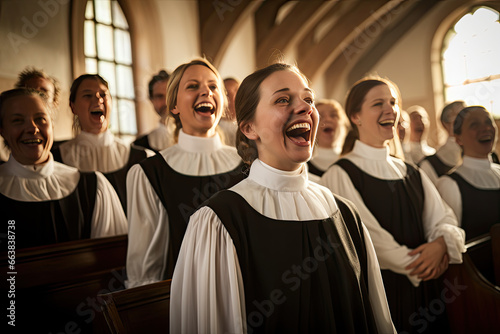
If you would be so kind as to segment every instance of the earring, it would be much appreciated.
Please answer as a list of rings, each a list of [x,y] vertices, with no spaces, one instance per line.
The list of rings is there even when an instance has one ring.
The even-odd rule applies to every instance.
[[[358,120],[358,126],[361,126],[362,124],[361,120]]]

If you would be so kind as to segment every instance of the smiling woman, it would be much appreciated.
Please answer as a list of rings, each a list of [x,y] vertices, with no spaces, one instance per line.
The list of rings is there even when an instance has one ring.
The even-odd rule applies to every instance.
[[[132,167],[127,178],[128,201],[129,239],[127,258],[127,287],[138,286],[171,278],[189,217],[201,203],[218,191],[232,186],[245,177],[242,171],[243,165],[234,148],[223,145],[216,128],[226,104],[221,77],[213,65],[204,59],[196,59],[188,63],[180,65],[172,74],[167,87],[167,108],[177,122],[178,142],[154,156]]]
[[[83,172],[100,171],[105,175],[113,186],[120,198],[123,207],[126,212],[126,175],[131,166],[154,154],[150,151],[136,146],[129,145],[113,135],[109,129],[112,112],[112,103],[107,81],[97,74],[84,74],[74,80],[70,92],[70,106],[74,115],[74,130],[77,137],[62,144],[53,150],[55,160],[77,168]]]
[[[358,138],[351,152],[338,161],[325,172],[320,182],[336,193],[354,202],[360,213],[362,220],[370,232],[380,265],[389,304],[396,329],[413,333],[421,332],[422,328],[416,324],[428,321],[417,311],[428,308],[434,299],[439,297],[439,284],[436,279],[447,269],[448,263],[461,263],[464,250],[464,231],[458,228],[456,218],[449,212],[429,178],[415,166],[390,155],[387,142],[393,138],[399,114],[400,99],[397,87],[389,80],[368,78],[361,80],[352,87],[348,94],[346,104],[346,112]],[[430,333],[447,333],[448,326],[445,314],[439,314],[425,329]]]
[[[127,229],[125,216],[115,192],[102,173],[80,173],[77,169],[54,161],[50,152],[53,141],[53,126],[50,106],[45,95],[37,91],[22,88],[3,92],[0,96],[0,133],[5,139],[12,152],[10,159],[0,166],[0,205],[2,209],[2,220],[16,220],[16,248],[30,247],[87,238],[109,236],[126,233]]]
[[[456,141],[463,149],[463,162],[448,175],[443,176],[438,180],[437,187],[443,198],[450,206],[455,213],[461,226],[465,230],[468,240],[490,231],[492,225],[500,221],[500,213],[498,203],[500,203],[500,165],[493,163],[490,156],[497,138],[498,130],[491,114],[483,106],[473,106],[462,109],[454,121],[454,130]]]
[[[209,199],[190,218],[172,280],[170,317],[171,333],[211,332],[233,333],[393,333],[393,329],[378,265],[370,239],[354,209],[350,204],[336,197],[326,188],[309,181],[305,164],[311,156],[318,126],[318,112],[314,106],[314,95],[305,77],[296,67],[279,63],[254,72],[243,81],[236,95],[236,115],[238,123],[237,142],[238,152],[245,162],[251,165],[249,177],[227,190],[221,191]]]

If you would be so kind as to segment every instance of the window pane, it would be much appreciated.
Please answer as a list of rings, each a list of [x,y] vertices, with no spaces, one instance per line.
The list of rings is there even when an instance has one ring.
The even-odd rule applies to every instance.
[[[118,99],[114,98],[113,100],[112,98],[112,109],[110,118],[110,122],[109,127],[110,129],[113,133],[118,134],[120,129],[119,128],[118,107]]]
[[[95,33],[95,26],[93,21],[85,21],[84,26],[84,52],[85,56],[92,57],[96,57]]]
[[[98,58],[106,60],[114,60],[113,36],[113,31],[112,27],[99,24],[95,27],[97,28],[97,46]]]
[[[136,123],[135,110],[135,106],[134,102],[130,100],[121,99],[118,101],[119,111],[118,109],[120,121],[120,132],[124,134],[136,134]]]
[[[117,96],[116,95],[116,84],[115,71],[115,67],[114,63],[99,61],[98,64],[98,72],[108,83],[110,92],[113,97]]]
[[[118,96],[130,99],[134,99],[135,95],[134,92],[134,88],[132,68],[128,66],[116,65],[117,75],[117,88]]]
[[[117,1],[113,1],[112,3],[113,15],[113,22],[114,26],[119,28],[128,29],[129,27],[126,19],[120,6]]]
[[[97,63],[97,59],[87,58],[86,57],[85,62],[86,73],[94,74],[98,73]]]
[[[123,30],[115,29],[115,54],[116,62],[128,65],[132,65],[132,58],[131,51],[130,36],[128,32]]]
[[[88,19],[93,19],[94,17],[93,5],[93,1],[87,1],[87,3],[85,13],[85,18]]]
[[[500,32],[499,13],[493,9],[482,7],[463,16],[449,32],[444,42],[443,59],[443,73],[446,90],[446,101],[463,100],[469,105],[483,105],[497,117],[500,117],[500,79],[497,79],[500,74]]]
[[[103,23],[106,24],[110,24],[112,23],[111,16],[111,8],[110,1],[108,0],[97,0],[93,3],[95,3],[96,17],[97,22]]]

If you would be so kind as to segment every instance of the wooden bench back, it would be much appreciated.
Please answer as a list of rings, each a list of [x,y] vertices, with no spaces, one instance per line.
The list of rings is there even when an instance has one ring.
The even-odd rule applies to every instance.
[[[15,284],[16,330],[27,329],[32,330],[35,323],[39,332],[52,333],[78,332],[78,328],[85,332],[97,331],[105,324],[99,304],[103,302],[97,299],[98,294],[124,289],[127,236],[123,235],[114,237],[73,241],[37,247],[16,250],[14,270]],[[0,256],[0,270],[5,273],[13,271],[8,267],[8,255],[3,252]],[[15,286],[7,285],[7,292]],[[5,280],[1,284],[7,284]]]
[[[111,333],[146,333],[150,334],[159,333],[169,333],[169,327],[170,289],[171,280],[167,280],[155,283],[111,293],[100,295],[104,302],[103,313]]]
[[[445,303],[452,332],[457,334],[478,333],[496,333],[500,327],[500,287],[491,281],[491,277],[487,278],[492,272],[500,270],[498,266],[498,247],[492,247],[492,239],[489,233],[467,242],[467,251],[463,256],[463,264],[452,264],[443,276],[444,284],[442,294]],[[495,265],[494,249],[496,249],[497,261]]]

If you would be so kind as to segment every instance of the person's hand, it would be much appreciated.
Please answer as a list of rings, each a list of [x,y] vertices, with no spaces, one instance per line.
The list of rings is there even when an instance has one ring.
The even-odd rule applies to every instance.
[[[409,275],[418,275],[418,277],[424,281],[437,278],[438,277],[445,272],[448,267],[449,258],[447,252],[447,247],[442,236],[432,242],[421,245],[409,253],[410,256],[419,254],[418,258],[405,268],[407,270],[412,270]]]

